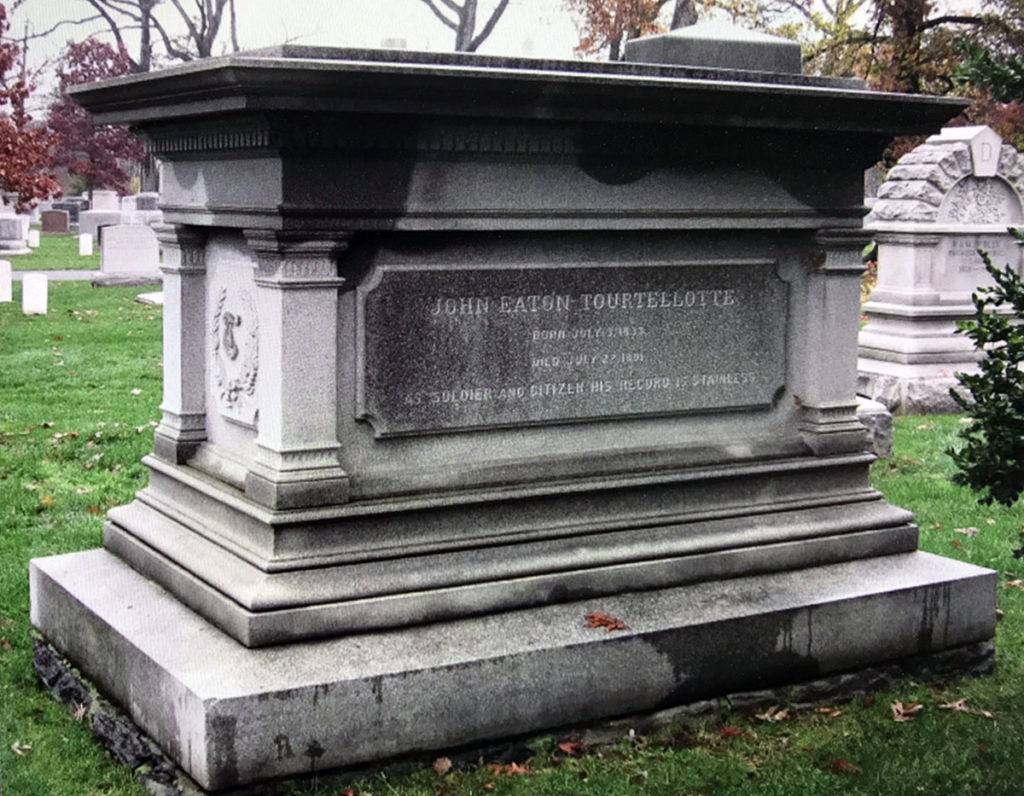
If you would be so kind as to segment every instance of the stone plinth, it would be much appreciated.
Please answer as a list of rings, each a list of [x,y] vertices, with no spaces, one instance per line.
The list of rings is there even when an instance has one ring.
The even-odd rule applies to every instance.
[[[74,91],[99,123],[132,124],[163,168],[164,392],[146,489],[107,516],[103,550],[34,563],[32,621],[206,787],[225,788],[288,773],[519,733],[952,648],[991,638],[995,618],[993,573],[915,553],[917,533],[910,513],[886,503],[867,481],[871,455],[855,395],[863,173],[893,135],[931,131],[962,106],[954,100],[866,93],[857,82],[637,64],[537,63],[468,56],[283,48],[183,66]],[[620,614],[631,630],[619,636],[580,627],[590,609]]]
[[[1023,222],[1024,157],[987,127],[948,128],[902,158],[882,186],[866,225],[878,241],[878,283],[864,309],[869,320],[859,335],[859,391],[900,413],[936,413],[960,411],[948,391],[957,386],[956,372],[976,372],[978,355],[970,340],[956,332],[956,322],[975,316],[971,295],[979,286],[993,283],[977,250],[987,250],[996,265],[1021,269],[1021,251],[1006,230]]]

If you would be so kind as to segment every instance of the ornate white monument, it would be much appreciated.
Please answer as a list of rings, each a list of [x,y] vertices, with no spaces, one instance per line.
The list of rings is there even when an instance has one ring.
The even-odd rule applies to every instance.
[[[988,127],[947,128],[900,159],[879,190],[879,197],[865,223],[878,242],[878,282],[863,310],[869,319],[859,335],[858,392],[902,413],[935,413],[959,411],[948,391],[957,384],[955,373],[976,371],[977,354],[970,339],[956,333],[956,322],[974,316],[971,294],[979,286],[992,282],[977,250],[987,250],[996,265],[1021,266],[1021,248],[1014,243],[1006,228],[1024,223],[1024,157]]]

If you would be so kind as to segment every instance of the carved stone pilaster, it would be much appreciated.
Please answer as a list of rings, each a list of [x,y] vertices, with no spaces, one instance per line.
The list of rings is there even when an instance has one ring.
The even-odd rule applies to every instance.
[[[188,460],[206,437],[205,376],[204,346],[205,316],[205,260],[206,230],[195,227],[162,224],[153,226],[164,253],[162,262],[164,303],[163,328],[163,400],[161,406],[162,417],[154,435],[154,453],[162,459],[179,464]]]
[[[350,233],[297,233],[247,229],[246,240],[257,261],[256,308],[259,319],[260,377],[256,385],[256,403],[258,407],[257,456],[246,478],[245,490],[248,497],[272,508],[290,508],[342,503],[348,499],[348,476],[340,466],[337,417],[334,401],[322,399],[337,393],[338,350],[337,341],[338,291],[346,282],[338,276],[338,258],[347,249]]]
[[[864,451],[869,443],[866,430],[856,417],[857,345],[860,282],[864,269],[860,253],[871,237],[860,230],[828,230],[819,232],[815,238],[816,248],[812,256],[815,267],[808,276],[808,326],[806,360],[809,364],[804,384],[800,388],[801,403],[798,427],[807,445],[818,455]]]

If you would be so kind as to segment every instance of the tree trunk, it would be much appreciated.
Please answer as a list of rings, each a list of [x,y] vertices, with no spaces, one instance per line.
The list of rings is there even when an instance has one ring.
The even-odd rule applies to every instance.
[[[694,0],[676,0],[673,16],[670,27],[673,30],[683,27],[694,25],[698,18]]]
[[[614,61],[621,61],[622,34],[618,34],[610,41],[610,47],[609,60]]]
[[[470,50],[476,25],[476,13],[478,0],[466,0],[460,11],[460,16],[459,25],[456,36],[456,51],[463,52]]]

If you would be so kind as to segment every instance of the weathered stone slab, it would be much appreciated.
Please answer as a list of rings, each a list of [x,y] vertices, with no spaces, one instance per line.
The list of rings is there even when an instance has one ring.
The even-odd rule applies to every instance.
[[[360,289],[360,398],[357,415],[370,421],[379,435],[444,431],[448,429],[710,410],[767,407],[785,380],[784,330],[787,316],[786,285],[774,274],[774,263],[716,263],[712,265],[525,267],[509,271],[489,269],[381,269],[377,281]]]
[[[221,789],[272,777],[321,771],[416,750],[437,749],[686,703],[739,690],[766,688],[987,640],[994,633],[996,573],[920,552],[762,576],[753,576],[639,594],[626,594],[406,629],[253,651],[243,648],[105,551],[90,551],[32,562],[32,624],[94,679],[203,787]],[[583,616],[594,610],[622,619],[628,629],[614,633],[585,627]]]

